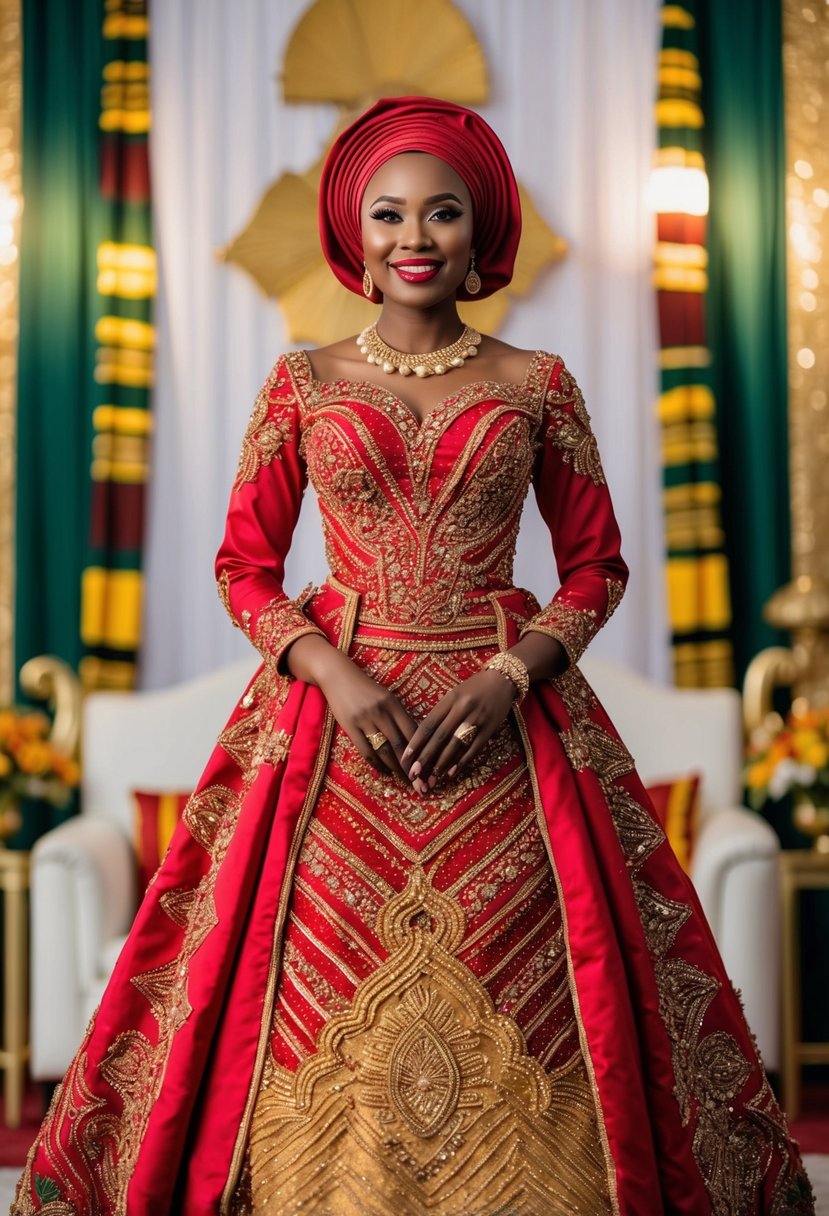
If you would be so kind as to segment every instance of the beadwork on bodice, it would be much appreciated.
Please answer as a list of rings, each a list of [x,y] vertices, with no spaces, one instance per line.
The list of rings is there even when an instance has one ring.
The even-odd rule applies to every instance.
[[[410,409],[390,391],[376,385],[347,382],[322,383],[313,379],[306,354],[300,351],[286,358],[300,404],[301,451],[320,504],[328,562],[335,579],[361,592],[361,612],[389,623],[441,624],[455,619],[466,606],[491,591],[510,588],[520,515],[531,479],[542,409],[547,357],[536,351],[521,384],[471,383],[443,400],[419,423]]]

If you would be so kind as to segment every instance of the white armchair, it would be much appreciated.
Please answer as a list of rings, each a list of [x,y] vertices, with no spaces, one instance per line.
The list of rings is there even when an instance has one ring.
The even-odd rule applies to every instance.
[[[780,908],[778,870],[779,838],[767,822],[741,805],[743,744],[741,698],[735,689],[683,689],[659,685],[607,660],[586,656],[579,665],[635,758],[638,773],[646,785],[694,771],[702,773],[700,818],[691,864],[691,876],[731,980],[742,995],[747,1020],[756,1037],[766,1069],[776,1072],[780,1064]]]
[[[106,984],[131,923],[136,904],[131,789],[183,791],[193,788],[231,709],[256,667],[256,655],[210,675],[161,692],[92,694],[84,706],[83,814],[46,834],[36,844],[32,858],[31,1071],[37,1080],[54,1080],[64,1074]],[[777,837],[767,824],[740,806],[741,713],[739,696],[735,690],[689,691],[663,687],[603,660],[588,658],[580,664],[636,759],[638,771],[646,782],[695,770],[702,771],[702,820],[693,860],[693,879],[732,980],[742,992],[746,1013],[769,1070],[779,1065]]]
[[[88,1020],[100,999],[132,921],[137,902],[131,793],[133,789],[187,791],[194,787],[231,710],[259,663],[254,651],[250,657],[201,678],[162,691],[132,693],[104,692],[88,695],[83,708],[82,814],[40,837],[33,850],[31,864],[31,1074],[37,1081],[61,1078],[77,1049]]]

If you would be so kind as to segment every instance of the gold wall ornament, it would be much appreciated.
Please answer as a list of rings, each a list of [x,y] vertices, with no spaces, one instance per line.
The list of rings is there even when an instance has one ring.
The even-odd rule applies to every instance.
[[[783,0],[783,52],[787,162],[787,297],[789,372],[789,447],[792,544],[792,582],[775,592],[764,608],[764,616],[774,627],[791,631],[793,644],[788,660],[777,646],[759,653],[748,667],[744,688],[746,727],[753,730],[771,710],[771,695],[776,684],[791,686],[794,697],[801,697],[816,706],[829,704],[829,435],[829,147],[825,135],[829,97],[829,8],[824,0]]]
[[[489,85],[483,50],[467,20],[449,0],[426,0],[417,6],[417,40],[400,38],[401,21],[410,12],[397,0],[316,0],[299,22],[288,43],[282,75],[283,95],[290,102],[336,102],[341,112],[328,146],[358,115],[382,96],[434,95],[462,104],[477,105],[488,100]],[[335,279],[322,255],[315,216],[324,153],[304,174],[286,173],[266,189],[244,229],[217,256],[247,271],[266,296],[279,301],[291,342],[328,343],[359,333],[378,318],[377,306],[349,292]],[[522,234],[513,279],[507,288],[484,300],[459,304],[461,319],[478,329],[494,334],[503,322],[513,298],[528,295],[541,271],[566,256],[567,243],[547,225],[526,189],[519,183],[523,219]],[[477,250],[478,262],[485,262],[485,251]]]
[[[3,170],[0,180],[0,704],[14,700],[14,586],[15,539],[14,535],[17,386],[17,347],[19,294],[18,257],[20,215],[22,208],[21,159],[21,0],[0,0],[0,154]]]
[[[348,109],[361,110],[381,96],[430,95],[465,104],[483,103],[488,99],[489,83],[483,50],[468,19],[448,0],[419,0],[415,7],[402,0],[315,0],[297,24],[287,46],[282,77],[283,97],[292,102],[334,102]]]

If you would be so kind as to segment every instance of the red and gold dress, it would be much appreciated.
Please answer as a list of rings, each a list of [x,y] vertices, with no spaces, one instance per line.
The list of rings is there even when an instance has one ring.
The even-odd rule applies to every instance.
[[[224,605],[263,654],[263,664],[231,715],[144,901],[106,992],[33,1147],[12,1212],[18,1216],[256,1214],[334,1216],[605,1216],[801,1216],[815,1211],[811,1189],[691,883],[670,849],[626,748],[576,662],[620,601],[628,572],[588,413],[561,359],[537,351],[521,384],[483,382],[462,387],[419,423],[395,394],[371,384],[315,381],[304,352],[280,358],[259,397],[246,435],[216,569]],[[571,662],[562,676],[534,685],[470,770],[421,798],[403,781],[370,768],[334,720],[320,691],[283,673],[285,647],[306,631],[320,631],[421,719],[445,693],[529,629],[559,638]],[[545,608],[511,582],[521,508],[531,482],[551,533],[561,587]],[[282,589],[283,564],[309,477],[319,497],[331,575],[295,602]]]

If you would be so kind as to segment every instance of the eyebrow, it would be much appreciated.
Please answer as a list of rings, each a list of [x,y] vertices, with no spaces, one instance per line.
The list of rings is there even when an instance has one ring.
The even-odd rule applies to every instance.
[[[450,192],[446,192],[428,197],[424,201],[424,205],[431,205],[437,202],[448,199],[455,201],[458,205],[463,206],[462,200],[454,194]],[[371,205],[372,207],[383,201],[398,205],[405,205],[406,199],[390,196],[379,196]]]

